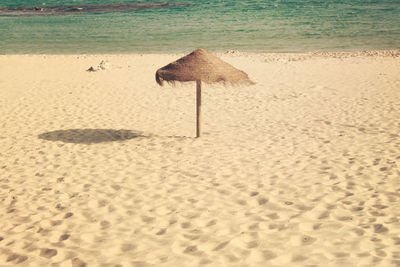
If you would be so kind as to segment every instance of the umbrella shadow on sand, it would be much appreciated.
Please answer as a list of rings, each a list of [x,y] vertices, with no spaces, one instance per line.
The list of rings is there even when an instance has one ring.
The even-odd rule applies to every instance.
[[[66,130],[60,130],[43,133],[37,136],[40,139],[51,141],[59,141],[67,143],[85,144],[89,144],[107,142],[123,141],[145,136],[140,133],[129,130],[97,129],[70,129]]]

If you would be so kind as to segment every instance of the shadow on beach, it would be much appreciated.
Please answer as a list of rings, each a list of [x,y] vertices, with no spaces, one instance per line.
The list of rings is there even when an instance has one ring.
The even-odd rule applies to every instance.
[[[133,139],[139,137],[145,137],[139,133],[128,130],[99,129],[69,129],[67,130],[60,130],[43,133],[37,136],[40,139],[51,141],[59,141],[67,143],[87,144],[107,142],[120,141],[128,140]]]

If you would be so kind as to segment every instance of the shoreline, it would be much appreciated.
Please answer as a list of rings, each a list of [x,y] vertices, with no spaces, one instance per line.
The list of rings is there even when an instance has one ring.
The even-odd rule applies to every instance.
[[[398,56],[400,53],[400,48],[395,48],[391,49],[357,49],[345,50],[347,49],[339,50],[322,50],[298,51],[300,52],[294,51],[277,52],[271,51],[251,51],[235,49],[230,49],[223,51],[218,51],[208,50],[211,52],[217,54],[233,54],[237,53],[246,54],[284,54],[313,54],[311,55],[326,54],[328,55],[333,54],[352,54],[369,55],[373,54],[382,55],[393,55]],[[42,55],[63,56],[72,55],[70,56],[91,55],[150,55],[178,55],[187,53],[189,52],[128,52],[126,53],[67,53],[20,53],[0,54],[2,56],[12,55],[16,56],[31,55]],[[194,48],[193,50],[198,49]]]
[[[344,50],[316,50],[300,52],[281,52],[245,51],[233,49],[221,52],[221,51],[209,51],[217,55],[296,55],[319,56],[335,57],[340,56],[367,56],[400,57],[400,49],[374,49],[370,50],[366,49]],[[115,56],[138,55],[144,56],[149,55],[180,55],[190,53],[190,52],[159,52],[150,53],[144,52],[110,53],[59,53],[20,53],[0,54],[0,56],[29,56],[33,55],[38,56],[102,56],[100,55],[109,56]]]

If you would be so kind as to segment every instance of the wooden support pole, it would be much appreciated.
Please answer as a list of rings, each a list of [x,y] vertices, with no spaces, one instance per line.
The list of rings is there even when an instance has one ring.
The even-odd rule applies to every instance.
[[[200,130],[201,112],[201,80],[197,80],[196,83],[196,138],[200,137]]]

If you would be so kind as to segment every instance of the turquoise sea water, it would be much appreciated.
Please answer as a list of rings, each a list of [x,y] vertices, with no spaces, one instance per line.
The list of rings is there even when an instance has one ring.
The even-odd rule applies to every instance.
[[[22,14],[14,16],[0,12],[0,54],[45,53],[89,53],[188,52],[196,48],[201,47],[214,51],[222,51],[233,49],[243,51],[298,52],[321,50],[335,51],[339,50],[396,49],[400,48],[400,0],[249,0],[245,1],[211,0],[176,0],[163,2],[184,4],[175,7],[157,8],[148,8],[143,10],[124,12],[109,10],[104,13],[94,12],[75,12],[55,15],[41,14],[37,16],[29,16]],[[152,2],[147,1],[113,0],[0,0],[0,7],[32,6],[45,7],[64,5],[108,4],[113,3]]]

